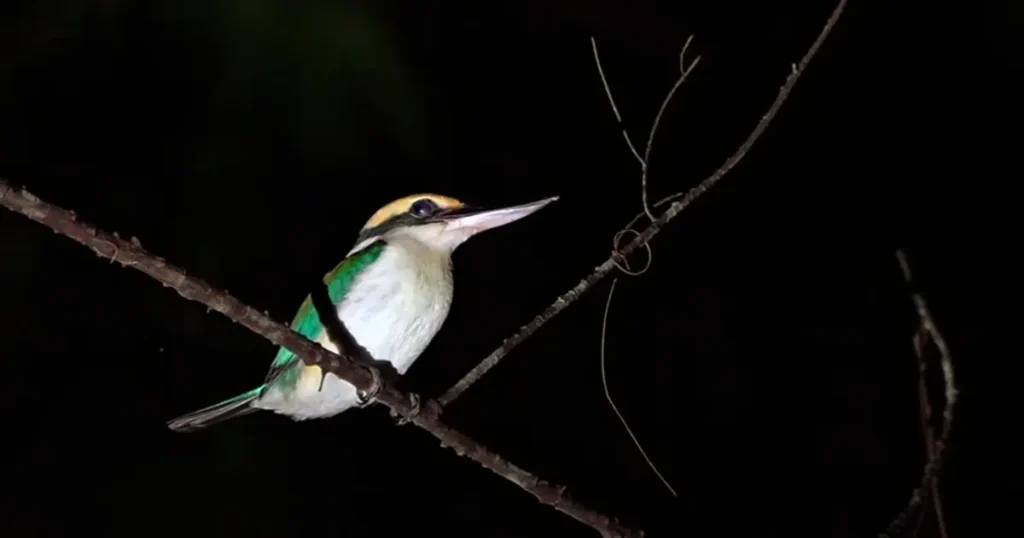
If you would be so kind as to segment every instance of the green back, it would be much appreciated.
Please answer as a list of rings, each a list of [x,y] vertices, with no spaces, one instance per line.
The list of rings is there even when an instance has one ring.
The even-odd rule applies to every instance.
[[[328,295],[332,303],[336,305],[342,301],[358,275],[379,258],[387,244],[382,241],[377,241],[344,259],[322,279],[328,288]],[[318,338],[323,328],[310,298],[308,294],[301,305],[290,326],[295,331],[312,340]],[[293,351],[281,346],[266,377],[269,383],[272,377],[295,362],[297,358]]]

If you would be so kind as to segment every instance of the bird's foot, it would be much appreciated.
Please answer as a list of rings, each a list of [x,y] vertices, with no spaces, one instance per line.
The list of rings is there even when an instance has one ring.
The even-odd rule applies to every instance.
[[[372,377],[371,386],[366,390],[357,390],[356,394],[357,402],[357,406],[361,408],[365,407],[371,403],[381,390],[383,386],[380,372],[375,368],[369,368]]]
[[[407,416],[399,416],[393,409],[391,412],[392,417],[397,418],[397,425],[401,426],[410,422],[412,418],[418,415],[421,409],[421,403],[420,396],[415,393],[409,393],[408,395],[410,400],[411,408]]]

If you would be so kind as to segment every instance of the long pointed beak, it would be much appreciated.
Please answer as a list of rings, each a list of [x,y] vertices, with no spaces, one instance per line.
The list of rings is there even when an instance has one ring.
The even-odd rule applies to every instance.
[[[525,204],[497,209],[483,210],[475,208],[461,208],[455,211],[438,217],[437,219],[446,223],[446,231],[462,230],[470,233],[470,235],[509,224],[533,213],[552,202],[558,200],[558,195],[545,199]]]

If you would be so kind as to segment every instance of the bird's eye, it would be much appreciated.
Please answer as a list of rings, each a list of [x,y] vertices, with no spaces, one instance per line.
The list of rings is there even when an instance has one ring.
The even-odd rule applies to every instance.
[[[413,203],[410,208],[409,212],[413,217],[420,218],[426,218],[438,212],[440,208],[438,206],[434,201],[427,198],[422,198]]]

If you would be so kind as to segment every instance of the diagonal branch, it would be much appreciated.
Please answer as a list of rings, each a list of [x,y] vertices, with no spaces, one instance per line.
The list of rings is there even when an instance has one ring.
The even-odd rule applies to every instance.
[[[204,304],[276,344],[290,349],[307,365],[316,365],[351,383],[363,391],[376,391],[376,399],[409,421],[434,435],[442,444],[512,482],[533,495],[542,503],[551,506],[608,537],[642,536],[642,532],[627,528],[616,521],[566,497],[564,486],[553,485],[516,466],[464,434],[444,424],[440,418],[440,406],[433,402],[421,407],[390,385],[380,381],[379,373],[370,367],[359,364],[351,357],[334,354],[224,292],[217,290],[199,278],[188,276],[185,271],[145,251],[135,238],[127,241],[79,221],[74,213],[43,201],[25,190],[16,190],[0,179],[0,204],[90,248],[98,255],[143,272],[176,291],[184,298]]]
[[[437,400],[444,406],[449,405],[474,383],[496,365],[516,346],[522,342],[616,268],[616,262],[649,242],[663,227],[724,176],[745,156],[770,123],[788,97],[793,87],[840,17],[846,4],[846,0],[839,0],[824,27],[798,64],[792,65],[790,73],[771,106],[735,153],[714,173],[669,206],[667,210],[625,246],[606,260],[577,285],[561,296],[485,358]]]

